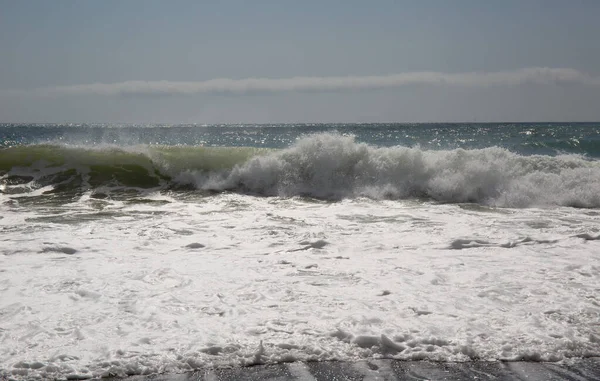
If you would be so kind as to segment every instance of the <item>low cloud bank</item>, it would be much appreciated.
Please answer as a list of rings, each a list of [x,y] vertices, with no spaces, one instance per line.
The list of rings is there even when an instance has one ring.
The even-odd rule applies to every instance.
[[[600,77],[594,77],[576,70],[567,68],[527,68],[519,70],[498,72],[447,73],[437,72],[412,72],[381,76],[312,77],[298,77],[274,79],[264,78],[231,79],[223,78],[204,81],[127,81],[115,83],[98,83],[40,88],[29,91],[12,90],[9,94],[31,94],[39,96],[99,95],[110,96],[120,95],[139,96],[157,96],[211,94],[229,94],[240,95],[256,93],[351,91],[393,88],[411,85],[475,87],[496,86],[513,86],[523,84],[561,85],[572,84],[591,86],[600,86]]]

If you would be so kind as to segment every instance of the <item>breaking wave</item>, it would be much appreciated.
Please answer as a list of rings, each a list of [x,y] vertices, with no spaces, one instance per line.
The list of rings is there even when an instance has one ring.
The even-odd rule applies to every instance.
[[[24,196],[32,192],[52,193],[89,191],[99,193],[117,189],[152,190],[196,190],[214,192],[230,191],[263,196],[305,196],[333,200],[358,197],[368,197],[376,199],[396,199],[417,198],[449,203],[476,203],[500,207],[564,206],[600,208],[600,161],[587,159],[576,155],[542,156],[523,156],[498,147],[478,149],[430,150],[402,147],[375,147],[355,141],[352,137],[325,133],[304,137],[288,148],[280,150],[239,147],[143,146],[127,147],[82,147],[47,145],[18,146],[0,150],[0,192],[13,196]]]

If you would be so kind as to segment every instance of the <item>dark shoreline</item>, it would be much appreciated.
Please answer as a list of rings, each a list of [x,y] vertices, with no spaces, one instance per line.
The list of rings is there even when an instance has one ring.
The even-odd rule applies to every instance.
[[[149,381],[290,381],[367,381],[426,380],[462,381],[471,380],[491,380],[502,381],[506,380],[549,381],[557,380],[578,381],[586,380],[595,381],[600,380],[600,356],[578,360],[568,363],[529,362],[519,361],[512,362],[496,361],[448,362],[412,361],[390,360],[386,359],[351,362],[299,362],[226,368],[209,368],[181,374],[162,374],[143,376],[118,377],[98,380]]]

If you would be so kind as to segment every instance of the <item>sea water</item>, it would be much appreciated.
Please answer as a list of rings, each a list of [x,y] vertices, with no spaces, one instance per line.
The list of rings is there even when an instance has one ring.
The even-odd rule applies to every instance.
[[[567,361],[600,354],[600,124],[341,124],[285,125],[0,125],[0,375],[21,379],[81,377],[183,372],[210,366],[232,366],[307,360],[353,360],[371,358],[448,361],[499,360]]]

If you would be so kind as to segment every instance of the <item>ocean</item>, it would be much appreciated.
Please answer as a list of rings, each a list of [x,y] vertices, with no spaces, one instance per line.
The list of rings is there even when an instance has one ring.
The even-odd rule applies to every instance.
[[[540,361],[567,362],[600,354],[600,123],[326,124],[220,125],[0,124],[0,376],[18,379],[56,379],[178,373],[204,368],[303,361],[386,359],[443,361]]]

